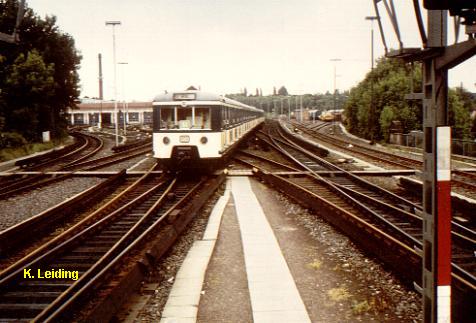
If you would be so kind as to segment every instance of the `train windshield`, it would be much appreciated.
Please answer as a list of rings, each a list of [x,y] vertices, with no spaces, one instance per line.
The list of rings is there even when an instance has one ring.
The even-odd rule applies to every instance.
[[[190,129],[211,129],[211,124],[210,122],[211,118],[211,114],[210,107],[196,107],[194,106],[190,107],[168,106],[160,106],[160,129],[175,129],[179,130]]]

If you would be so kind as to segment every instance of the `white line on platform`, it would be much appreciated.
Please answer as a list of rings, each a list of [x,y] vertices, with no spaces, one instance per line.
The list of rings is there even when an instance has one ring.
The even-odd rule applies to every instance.
[[[175,323],[196,322],[200,297],[207,267],[213,251],[218,234],[221,221],[222,215],[230,197],[229,182],[223,196],[219,198],[212,211],[202,240],[195,241],[188,253],[176,277],[170,294],[162,314],[161,323]]]
[[[141,160],[132,166],[133,167],[128,168],[128,170],[131,170],[135,168],[147,160],[148,160],[148,157],[145,157],[145,158]]]
[[[311,322],[309,317],[288,267],[272,229],[268,222],[259,202],[253,192],[248,177],[231,177],[232,192],[235,203],[236,211],[241,231],[246,269],[248,278],[248,283],[254,322],[258,323],[267,322]]]

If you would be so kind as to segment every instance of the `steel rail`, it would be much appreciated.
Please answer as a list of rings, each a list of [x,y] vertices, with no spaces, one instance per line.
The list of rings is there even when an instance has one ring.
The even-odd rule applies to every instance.
[[[421,169],[423,165],[423,162],[418,160],[409,158],[399,155],[367,147],[358,143],[352,142],[353,148],[348,147],[349,142],[335,137],[331,137],[308,128],[307,126],[295,122],[291,124],[304,132],[316,138],[324,141],[330,144],[357,154],[363,155],[373,159],[394,165],[400,167],[413,168]],[[467,182],[468,178],[474,180],[473,174],[453,170],[452,173],[458,174],[462,179],[455,177],[451,180],[453,185],[473,191],[476,191],[476,183]],[[406,165],[392,160],[390,158],[401,160],[413,166]],[[370,152],[366,153],[361,150],[363,150]],[[383,154],[387,158],[382,158]],[[354,149],[355,146],[358,150]],[[378,153],[378,156],[374,155]]]
[[[125,249],[124,242],[128,240],[141,224],[148,218],[152,211],[156,209],[158,205],[162,205],[167,195],[173,188],[176,184],[176,179],[174,179],[169,183],[168,183],[166,188],[159,198],[139,220],[98,260],[76,281],[58,297],[51,303],[39,314],[35,317],[34,321],[46,322],[52,318],[47,318],[67,304],[71,304],[75,299],[81,295],[78,291],[89,281],[97,282],[97,275],[106,264],[111,263],[120,251]],[[162,182],[152,188],[147,192],[137,198],[137,199],[141,199],[156,191],[164,186],[165,182]],[[92,231],[97,224],[87,229]],[[76,240],[76,237],[71,238]]]
[[[127,218],[128,210],[138,206],[155,194],[162,196],[161,190],[168,181],[163,179],[148,190],[121,207],[85,229],[43,254],[26,265],[25,268],[40,268],[46,264],[56,263],[60,260],[59,264],[65,261],[60,259],[77,250],[79,241],[88,241],[116,223],[123,218]],[[80,278],[70,285],[67,291],[70,292],[72,288],[76,288],[89,278],[90,273],[98,269],[97,260]],[[8,287],[21,276],[22,268],[14,272],[0,281],[0,286]],[[117,249],[124,240],[121,239],[114,244],[104,256],[100,258],[100,263],[104,265],[104,259],[108,259],[113,251],[117,251]],[[52,303],[56,305],[58,301],[64,300],[65,296],[61,296]],[[14,283],[13,290],[19,289]],[[128,236],[129,229],[124,235]],[[56,259],[59,254],[63,255],[58,258],[59,260]],[[41,318],[39,321],[43,321]]]
[[[467,277],[468,280],[476,281],[476,277],[473,275],[465,271],[460,267],[458,266],[453,268],[460,274],[458,275],[466,277]],[[313,176],[314,177],[320,181],[325,182],[329,182],[324,179],[313,172],[313,170],[308,167],[307,166],[307,165],[301,163],[303,166],[309,169],[309,171],[314,173]],[[409,240],[412,241],[412,242],[414,246],[418,246],[419,249],[421,249],[421,241],[417,239],[414,238]],[[475,241],[469,237],[465,237],[464,242],[471,245],[475,246]],[[404,233],[404,236],[407,235],[404,231],[397,227],[390,225],[389,228],[390,226],[393,230],[397,229],[397,232]],[[461,233],[456,236],[459,240],[461,237]],[[298,149],[302,150],[302,148],[298,146],[294,148],[300,148]],[[338,185],[332,185],[332,186],[337,188]],[[288,152],[284,152],[285,154],[289,154],[290,155]],[[337,190],[342,192],[344,190]],[[348,192],[351,189],[347,189]],[[415,220],[414,216],[412,220]],[[387,221],[383,221],[384,223]],[[314,157],[317,158],[317,156]],[[403,214],[405,213],[400,213]]]
[[[399,167],[403,167],[409,169],[413,169],[417,167],[421,167],[422,162],[417,160],[398,155],[392,154],[382,151],[374,149],[369,148],[363,145],[358,143],[352,142],[353,147],[348,147],[350,142],[334,137],[330,137],[324,134],[308,128],[301,124],[293,123],[292,125],[296,127],[300,130],[310,135],[326,142],[332,145],[346,150],[351,151],[357,154],[362,155],[375,160],[383,162]],[[404,164],[395,161],[395,157],[399,157],[397,158],[403,161],[408,164]],[[381,156],[386,156],[385,158]]]
[[[102,197],[115,187],[119,185],[126,180],[126,171],[124,170],[106,180],[91,187],[35,215],[0,232],[0,253],[4,255],[8,252],[17,249],[23,245],[26,241],[30,241],[32,235],[41,236],[43,231],[47,231],[48,228],[64,218],[68,215],[72,209],[77,210],[87,203]]]
[[[206,181],[204,178],[191,188],[186,195],[174,204],[151,224],[146,226],[147,228],[138,236],[114,258],[108,260],[105,254],[100,261],[106,263],[103,269],[92,278],[73,295],[68,295],[66,290],[64,294],[64,300],[67,300],[60,306],[56,306],[53,303],[34,319],[39,321],[50,322],[56,321],[62,314],[68,311],[74,306],[74,302],[81,298],[81,296],[88,292],[101,279],[119,263],[122,259],[142,242],[148,234],[157,228],[166,218],[172,212],[192,197]],[[158,209],[162,204],[168,193],[176,183],[174,179],[174,183],[170,185],[168,190],[164,193],[160,199],[156,201],[146,213],[141,220],[132,227],[126,235],[131,236],[137,231],[140,231],[145,222],[154,216]],[[117,249],[121,248],[120,244],[128,241],[125,235],[117,244]],[[110,259],[114,255],[111,249],[109,257]],[[74,290],[73,285],[70,288],[73,293]],[[58,303],[60,302],[58,297]]]
[[[390,229],[394,232],[400,235],[401,239],[405,239],[408,243],[411,242],[414,244],[418,244],[420,240],[418,240],[408,233],[390,221],[380,214],[371,209],[360,201],[354,198],[344,191],[341,187],[330,181],[315,173],[315,171],[307,166],[296,159],[296,163],[299,164],[310,172],[310,176],[319,182],[323,184],[333,191],[338,195],[342,197],[358,208],[362,212],[373,217],[378,220],[381,224]],[[294,158],[289,152],[282,148],[282,154],[288,154],[290,158]],[[401,215],[407,215],[401,210],[402,211]],[[326,161],[324,162],[330,164]]]
[[[65,240],[81,231],[84,227],[96,222],[108,213],[110,213],[113,209],[117,209],[117,205],[122,203],[122,201],[126,199],[139,188],[144,185],[144,183],[152,173],[152,171],[158,166],[155,164],[142,176],[120,193],[108,202],[90,214],[82,220],[58,236],[47,242],[30,253],[4,270],[0,272],[0,286],[3,281],[15,271],[20,270],[28,264],[36,259],[41,255],[59,244]]]
[[[248,152],[242,150],[238,153],[245,156],[260,160],[276,167],[279,167],[284,169],[287,171],[299,172],[300,170],[294,167],[287,165],[281,163],[267,158],[259,155]],[[240,161],[241,162],[246,163],[246,161],[238,156],[234,156],[233,158]]]
[[[372,190],[378,190],[382,194],[386,196],[390,199],[406,205],[411,209],[416,210],[422,210],[422,206],[421,206],[399,196],[394,193],[380,187],[338,166],[331,163],[320,157],[315,155],[288,139],[280,133],[281,137],[287,141],[279,141],[287,145],[292,148],[297,150],[309,157],[328,167],[328,169],[336,170],[343,174],[343,175],[359,185],[363,185],[368,188]]]

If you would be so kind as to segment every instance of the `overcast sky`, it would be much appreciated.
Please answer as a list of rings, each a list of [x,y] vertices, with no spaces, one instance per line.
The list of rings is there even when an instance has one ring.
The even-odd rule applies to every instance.
[[[112,28],[105,26],[105,20],[119,20],[123,24],[116,28],[117,62],[127,62],[129,65],[119,65],[117,70],[118,100],[123,96],[123,71],[126,98],[138,100],[151,100],[153,96],[165,90],[181,90],[191,85],[200,86],[204,90],[220,93],[235,93],[245,86],[253,94],[256,88],[262,88],[264,94],[272,93],[273,86],[285,85],[291,94],[314,93],[334,90],[334,63],[329,60],[337,57],[343,60],[336,63],[337,73],[337,89],[348,89],[356,85],[370,68],[370,22],[365,20],[365,16],[374,14],[372,0],[138,0],[134,1],[114,0],[27,0],[29,6],[40,15],[56,15],[59,28],[73,37],[83,58],[79,72],[81,80],[81,96],[98,96],[98,52],[103,55],[104,92],[105,98],[113,98]],[[474,57],[450,72],[450,87],[462,83],[469,90],[476,92],[476,58]],[[400,6],[401,29],[405,44],[414,45],[418,43],[418,34],[413,23],[413,13],[407,8]],[[375,57],[383,56],[383,48],[378,31],[375,25]]]

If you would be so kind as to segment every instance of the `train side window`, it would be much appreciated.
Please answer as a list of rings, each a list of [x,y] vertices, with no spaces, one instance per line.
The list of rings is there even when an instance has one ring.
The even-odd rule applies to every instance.
[[[229,127],[230,121],[230,110],[228,107],[222,106],[221,107],[221,121],[222,129],[226,129]]]
[[[196,107],[195,110],[195,117],[194,128],[201,129],[211,129],[211,112],[209,107]]]
[[[170,129],[174,128],[175,123],[174,112],[174,107],[166,107],[162,106],[161,108],[160,106],[160,129]]]

